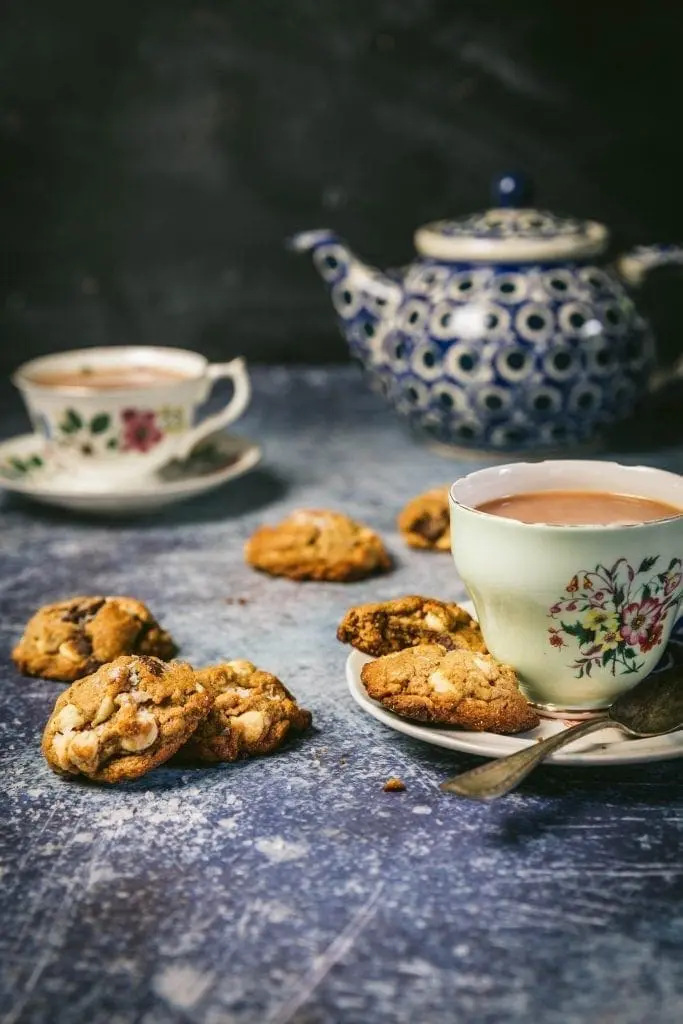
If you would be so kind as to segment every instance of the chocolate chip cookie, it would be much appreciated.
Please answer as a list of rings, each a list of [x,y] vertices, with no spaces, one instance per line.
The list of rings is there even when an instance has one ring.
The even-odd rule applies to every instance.
[[[412,548],[450,552],[450,528],[449,495],[447,486],[430,490],[411,499],[404,507],[397,520],[398,527],[405,542]]]
[[[272,753],[280,747],[290,733],[303,731],[311,725],[311,713],[300,707],[290,692],[275,676],[260,670],[249,661],[235,660],[198,671],[197,678],[213,698],[213,706],[209,714],[201,723],[180,752],[178,757],[213,762],[220,761],[229,762],[248,757]]]
[[[245,550],[246,561],[254,567],[272,575],[288,577],[295,580],[308,580],[346,582],[361,579],[390,568],[392,563],[381,539],[374,531],[341,513],[325,510],[298,510],[276,526],[265,526],[256,531],[247,543]]]
[[[94,672],[99,666],[125,654],[147,654],[166,660],[174,656],[177,649],[172,637],[160,627],[147,607],[141,602],[129,597],[82,596],[41,607],[28,623],[23,636],[11,654],[21,673],[62,681],[72,681]]]
[[[369,696],[397,714],[415,720],[476,731],[487,731],[504,734],[522,732],[533,728],[539,724],[538,716],[518,688],[518,679],[513,669],[496,661],[492,656],[465,650],[448,651],[438,644],[425,644],[384,656],[363,666],[361,677]]]
[[[486,648],[478,623],[463,609],[456,604],[416,595],[411,595],[379,603],[361,605],[350,609],[343,618],[337,630],[337,638],[363,652],[375,656],[380,656],[424,643],[438,643],[448,650],[462,648],[485,652]]]
[[[170,758],[184,743],[210,711],[212,698],[189,665],[181,662],[165,662],[150,656],[123,656],[100,668],[93,674],[72,684],[58,699],[43,734],[42,751],[51,768],[63,776],[83,775],[96,781],[113,783],[137,778]]]

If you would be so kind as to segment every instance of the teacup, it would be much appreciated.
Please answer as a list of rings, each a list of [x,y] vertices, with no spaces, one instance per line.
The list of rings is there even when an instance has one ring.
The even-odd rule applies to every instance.
[[[550,525],[540,522],[528,523],[477,510],[485,502],[511,495],[544,491],[584,491],[632,495],[652,499],[683,509],[683,476],[652,468],[593,461],[561,460],[498,466],[471,473],[454,483],[450,492],[452,549],[455,565],[473,601],[488,648],[496,658],[515,667],[526,697],[546,713],[579,714],[607,707],[621,694],[634,686],[654,669],[664,652],[683,598],[683,514],[631,525]]]
[[[155,471],[172,460],[187,457],[193,448],[210,434],[232,423],[245,411],[251,395],[250,381],[242,358],[221,364],[211,364],[200,354],[186,350],[162,347],[122,346],[75,350],[38,358],[22,365],[12,377],[24,400],[34,429],[46,438],[48,457],[62,469],[87,480],[89,486],[105,489]],[[216,380],[229,377],[233,385],[233,395],[221,411],[195,422],[199,408],[207,399]]]

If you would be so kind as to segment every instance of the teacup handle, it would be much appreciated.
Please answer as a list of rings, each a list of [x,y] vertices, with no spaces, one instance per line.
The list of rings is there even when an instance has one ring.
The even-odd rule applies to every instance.
[[[208,416],[183,436],[176,454],[177,458],[186,458],[195,446],[207,437],[238,419],[247,408],[251,395],[251,386],[244,359],[239,357],[225,363],[210,364],[205,372],[211,384],[220,379],[229,378],[233,381],[234,393],[227,405],[219,412]]]

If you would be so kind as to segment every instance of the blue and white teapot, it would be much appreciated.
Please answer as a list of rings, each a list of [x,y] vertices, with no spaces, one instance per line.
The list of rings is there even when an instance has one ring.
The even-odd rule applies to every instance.
[[[301,232],[291,242],[296,251],[312,251],[315,266],[328,284],[340,327],[352,352],[367,370],[372,385],[421,433],[440,443],[496,452],[523,452],[583,444],[606,427],[627,417],[650,386],[655,367],[655,348],[649,326],[636,309],[631,293],[651,267],[667,263],[683,263],[683,247],[650,246],[632,250],[611,267],[598,264],[608,244],[608,230],[602,223],[558,216],[521,205],[526,185],[520,176],[506,175],[497,180],[497,208],[458,219],[433,222],[416,230],[414,238],[418,256],[409,266],[383,273],[362,263],[331,229]]]

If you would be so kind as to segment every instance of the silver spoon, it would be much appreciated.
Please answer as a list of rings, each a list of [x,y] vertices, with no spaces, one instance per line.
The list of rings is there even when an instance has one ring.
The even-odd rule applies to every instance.
[[[443,791],[482,801],[494,800],[513,790],[526,776],[552,752],[580,737],[610,725],[620,728],[630,735],[641,738],[662,735],[683,727],[683,667],[678,665],[649,677],[618,698],[605,715],[585,721],[508,756],[487,763],[445,781],[440,787]]]

